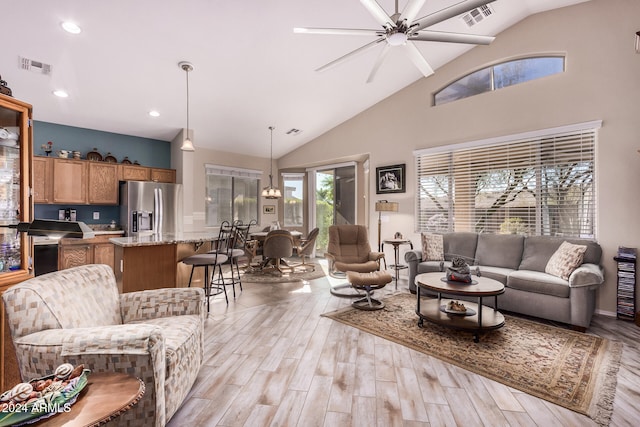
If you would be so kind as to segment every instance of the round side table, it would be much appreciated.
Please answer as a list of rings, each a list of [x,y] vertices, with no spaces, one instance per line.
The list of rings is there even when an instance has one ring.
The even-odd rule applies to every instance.
[[[61,412],[37,422],[32,426],[63,427],[97,426],[105,424],[133,407],[141,399],[145,392],[145,385],[143,381],[133,376],[122,373],[106,373],[90,373],[88,377],[88,383],[78,396],[76,403],[70,406],[71,410],[67,412]]]
[[[393,245],[394,255],[394,264],[389,266],[389,268],[393,269],[395,273],[394,277],[395,285],[395,289],[397,290],[399,275],[400,270],[408,268],[407,265],[400,264],[399,253],[399,246],[405,244],[410,245],[410,248],[413,249],[412,241],[405,239],[387,239],[382,242],[381,250],[384,252],[384,244],[389,244]]]

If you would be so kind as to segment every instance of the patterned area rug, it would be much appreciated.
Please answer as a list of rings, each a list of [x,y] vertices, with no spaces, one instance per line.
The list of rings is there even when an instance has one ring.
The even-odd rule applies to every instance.
[[[622,343],[587,334],[572,331],[512,316],[505,316],[506,322],[503,328],[482,334],[479,343],[474,343],[471,333],[438,326],[425,321],[423,330],[417,326],[416,303],[415,296],[408,294],[396,294],[385,299],[386,308],[378,311],[363,311],[349,307],[322,315],[437,358],[475,373],[588,416],[601,425],[608,425],[611,417],[622,348]]]
[[[254,271],[246,270],[241,273],[243,281],[254,283],[279,283],[317,279],[325,276],[325,273],[322,267],[317,263],[307,263],[314,266],[314,270],[303,272],[298,270],[293,273],[286,273],[280,274],[279,272],[271,270],[261,271],[260,270]]]

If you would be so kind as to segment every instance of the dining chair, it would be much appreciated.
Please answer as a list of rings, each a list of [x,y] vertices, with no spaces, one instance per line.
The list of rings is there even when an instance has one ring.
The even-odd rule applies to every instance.
[[[300,239],[295,246],[296,252],[298,256],[302,259],[302,262],[297,264],[293,265],[294,270],[299,268],[305,271],[314,271],[316,267],[312,264],[306,264],[306,257],[312,255],[314,250],[317,237],[319,233],[319,228],[316,227],[310,231],[306,238]]]
[[[273,230],[268,232],[263,245],[263,254],[266,259],[262,266],[266,267],[267,264],[272,264],[276,270],[282,274],[284,272],[285,268],[291,270],[291,267],[287,266],[285,260],[283,263],[283,258],[292,257],[294,244],[292,234],[287,230]]]

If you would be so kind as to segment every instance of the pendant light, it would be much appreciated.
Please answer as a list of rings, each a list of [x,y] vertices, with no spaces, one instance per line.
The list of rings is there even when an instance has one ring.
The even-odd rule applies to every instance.
[[[264,188],[262,191],[262,197],[269,199],[277,199],[283,196],[282,195],[279,189],[273,187],[273,183],[272,179],[273,177],[272,173],[273,157],[272,153],[273,149],[273,130],[276,129],[272,126],[268,126],[271,133],[270,166],[269,182],[269,186]]]
[[[189,72],[194,69],[192,64],[188,62],[181,62],[177,65],[179,65],[181,69],[185,71],[186,75],[186,110],[187,116],[186,135],[181,147],[181,150],[186,151],[195,151],[194,146],[189,136]]]

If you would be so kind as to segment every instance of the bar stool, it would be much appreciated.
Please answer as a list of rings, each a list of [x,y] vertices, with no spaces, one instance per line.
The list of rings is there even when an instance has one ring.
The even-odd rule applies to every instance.
[[[210,306],[210,296],[214,296],[224,292],[227,305],[229,302],[222,272],[222,264],[228,261],[228,257],[225,254],[215,253],[194,254],[182,260],[183,263],[192,266],[188,287],[190,287],[192,281],[194,269],[197,267],[204,267],[204,288],[207,301],[207,312],[209,312]],[[218,268],[218,280],[216,283],[222,286],[216,286],[217,292],[215,293],[211,293],[213,284],[213,277],[215,274],[216,268]],[[212,265],[213,269],[211,277],[209,275],[209,267]]]
[[[230,267],[230,274],[231,272],[230,282],[225,283],[222,273],[214,283],[222,287],[232,285],[234,300],[236,296],[235,289],[235,284],[239,282],[239,270],[236,266],[237,274],[237,278],[234,269],[234,265],[238,257],[245,253],[237,254],[234,251],[236,230],[236,226],[231,224],[225,220],[220,225],[218,238],[215,242],[215,247],[208,254],[217,254],[225,256],[226,260],[220,264],[228,264]],[[241,283],[239,288],[242,290]],[[234,261],[234,255],[236,256]]]

